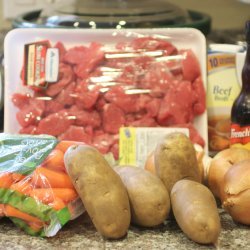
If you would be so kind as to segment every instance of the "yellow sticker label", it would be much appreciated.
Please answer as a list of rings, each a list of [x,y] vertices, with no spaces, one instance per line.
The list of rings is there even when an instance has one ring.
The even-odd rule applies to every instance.
[[[120,156],[119,160],[119,164],[122,165],[135,165],[136,163],[136,128],[132,127],[122,127],[119,132],[119,156]]]

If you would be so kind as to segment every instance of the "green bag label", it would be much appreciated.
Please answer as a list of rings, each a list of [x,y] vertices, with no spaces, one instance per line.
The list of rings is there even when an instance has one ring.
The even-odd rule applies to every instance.
[[[49,154],[55,147],[59,141],[55,137],[49,136],[38,136],[16,135],[10,135],[1,133],[0,136],[0,173],[7,172],[14,172],[22,174],[27,175],[33,172],[36,167],[42,163]]]

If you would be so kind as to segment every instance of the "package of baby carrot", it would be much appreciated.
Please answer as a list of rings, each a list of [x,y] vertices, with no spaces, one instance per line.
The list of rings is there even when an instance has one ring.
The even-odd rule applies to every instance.
[[[38,136],[24,135],[13,135],[1,133],[0,136],[0,217],[8,217],[19,227],[31,235],[47,237],[54,236],[68,221],[77,217],[85,211],[84,207],[75,190],[69,177],[66,172],[64,162],[64,154],[69,146],[79,144],[79,142],[67,141],[58,141],[55,137],[43,135]]]

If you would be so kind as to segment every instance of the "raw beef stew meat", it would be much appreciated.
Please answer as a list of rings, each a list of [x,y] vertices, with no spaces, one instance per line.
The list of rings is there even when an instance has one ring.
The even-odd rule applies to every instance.
[[[98,43],[93,42],[89,45],[80,45],[66,49],[62,42],[57,42],[54,47],[59,49],[59,75],[57,83],[48,83],[47,88],[35,89],[27,88],[27,93],[15,93],[12,97],[12,101],[17,110],[16,118],[21,128],[19,133],[38,134],[48,134],[56,136],[60,139],[81,141],[94,146],[103,153],[112,152],[118,159],[118,138],[119,128],[123,126],[146,127],[182,127],[189,128],[192,141],[204,146],[204,141],[193,125],[194,118],[205,111],[205,92],[198,60],[192,50],[188,49],[179,50],[171,43],[163,39],[157,39],[150,37],[140,37],[128,42],[117,43],[113,51]],[[158,55],[151,55],[143,52],[159,52]],[[132,52],[134,56],[126,57],[126,53]]]

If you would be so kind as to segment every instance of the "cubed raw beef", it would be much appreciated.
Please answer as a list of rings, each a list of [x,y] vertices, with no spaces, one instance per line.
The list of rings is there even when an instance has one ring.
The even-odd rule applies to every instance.
[[[113,155],[115,160],[118,160],[119,158],[119,144],[118,140],[114,142],[110,149],[110,151]]]
[[[82,127],[71,125],[66,131],[59,136],[59,139],[62,140],[79,141],[83,142],[87,144],[91,144],[92,143],[92,139],[90,135],[87,133],[86,133],[84,128]]]
[[[176,79],[181,80],[183,79],[182,70],[182,69],[181,59],[179,59],[183,57],[178,55],[176,56],[175,54],[176,59],[166,60],[164,63],[166,67],[172,74],[175,78],[175,79],[178,78]]]
[[[197,130],[192,123],[189,123],[185,124],[179,124],[174,126],[174,127],[187,128],[189,129],[189,134],[190,140],[194,143],[196,143],[202,146],[203,147],[205,146],[205,142],[203,138],[202,138]]]
[[[86,133],[92,138],[93,138],[94,134],[94,128],[92,126],[88,125],[85,127],[84,128]]]
[[[175,79],[173,75],[164,63],[154,63],[149,67],[144,76],[143,76],[137,86],[144,89],[148,89],[153,91],[151,92],[158,92],[162,94],[166,92],[169,87],[171,87],[172,84]]]
[[[28,94],[14,93],[12,97],[12,101],[15,106],[20,109],[24,108],[27,104],[28,106],[31,96]]]
[[[72,125],[74,121],[71,119],[70,118],[68,113],[63,111],[57,113],[51,114],[41,120],[38,125],[38,133],[41,134],[48,134],[50,135],[57,136],[63,133]]]
[[[119,128],[123,126],[125,123],[125,119],[124,112],[118,107],[114,104],[110,103],[112,104],[106,104],[104,107],[102,118],[103,122],[103,127],[104,131],[108,133],[115,134],[119,132]]]
[[[39,119],[40,117],[36,115],[36,110],[31,110],[29,106],[25,106],[23,109],[19,110],[16,114],[16,118],[18,122],[23,128],[27,127],[31,125],[35,125],[38,121],[37,118]]]
[[[193,51],[189,49],[187,50],[183,50],[185,49],[179,51],[179,52],[183,57],[183,59],[181,61],[183,75],[183,79],[186,80],[193,82],[193,81],[201,75],[199,62]]]
[[[124,41],[121,41],[117,43],[116,42],[115,48],[119,51],[123,52],[130,49],[129,47],[129,43],[128,42],[123,40]]]
[[[105,60],[104,62],[104,66],[106,67],[115,69],[117,73],[119,71],[121,75],[123,72],[123,70],[125,67],[130,65],[133,64],[133,60],[135,59],[131,58],[127,58],[121,57],[122,58],[117,57],[119,58],[112,58],[112,59],[110,58]]]
[[[56,96],[55,101],[64,105],[65,106],[70,106],[74,104],[75,100],[75,89],[76,83],[74,82],[69,83],[66,87],[62,89],[60,93]]]
[[[63,109],[64,108],[64,104],[62,103],[60,103],[52,99],[50,100],[45,101],[45,116],[49,115],[50,114],[56,113]]]
[[[30,100],[28,106],[34,110],[36,110],[37,117],[38,116],[42,116],[44,112],[45,108],[45,100],[41,99],[38,97],[32,97],[34,98],[30,98]]]
[[[63,59],[66,63],[75,64],[80,64],[85,56],[86,52],[88,49],[87,47],[83,46],[76,46],[74,47],[69,49],[65,54],[63,58]]]
[[[133,60],[133,64],[136,65],[136,69],[140,72],[136,72],[136,74],[140,74],[146,72],[144,71],[148,69],[148,67],[150,67],[155,61],[156,60],[152,57],[148,56],[141,56],[139,57],[135,57]]]
[[[96,129],[94,132],[94,137],[105,134],[105,132],[101,129]]]
[[[85,50],[84,54],[81,59],[79,63],[75,66],[74,70],[76,75],[80,78],[81,78],[85,79],[90,73],[90,72],[94,70],[94,68],[104,60],[104,53],[102,50],[102,45],[101,45],[97,43],[91,43],[91,45]]]
[[[152,51],[159,50],[164,50],[164,54],[167,55],[176,54],[177,52],[177,50],[175,46],[173,46],[173,44],[163,39],[159,39],[150,37],[140,37],[142,38],[137,38],[133,39],[130,45],[134,50],[148,50]]]
[[[34,124],[37,122],[36,117],[35,115],[31,113],[30,115],[30,110],[25,107],[24,109],[20,110],[16,113],[16,119],[20,125],[24,128]]]
[[[37,126],[31,125],[30,126],[21,128],[19,131],[20,134],[33,134],[33,135],[37,134]]]
[[[118,43],[113,51],[105,52],[102,45],[94,42],[85,46],[76,46],[67,50],[60,41],[54,47],[59,49],[60,60],[58,81],[54,83],[48,83],[47,89],[34,89],[32,93],[29,87],[28,94],[13,94],[12,99],[13,104],[18,108],[17,119],[21,126],[20,133],[39,134],[50,134],[62,139],[82,141],[94,146],[103,153],[112,152],[117,160],[119,155],[118,140],[119,128],[123,126],[148,127],[167,126],[185,126],[189,128],[192,140],[202,145],[204,142],[192,124],[194,117],[201,114],[205,111],[205,90],[201,78],[201,73],[198,60],[190,49],[183,49],[179,52],[174,45],[163,39],[152,37],[142,37],[131,39],[127,42]],[[118,53],[130,53],[134,53],[133,57],[108,58],[107,54]],[[144,52],[159,51],[163,56],[148,56]],[[110,77],[98,82],[92,77],[103,77]],[[143,91],[143,93],[131,93],[132,90]],[[22,68],[22,80],[24,73]]]
[[[157,118],[158,123],[163,126],[168,126],[172,125],[192,122],[194,117],[193,110],[192,112],[193,98],[192,91],[191,82],[187,81],[181,81],[183,82],[179,82],[176,86],[169,89],[164,97],[161,102],[159,112]]]
[[[157,117],[160,107],[161,103],[161,99],[157,98],[154,98],[146,104],[147,115],[151,117]]]
[[[193,91],[194,97],[194,102],[193,111],[195,115],[199,115],[201,114],[205,111],[206,107],[206,95],[204,85],[202,80],[201,77],[198,77],[192,84]]]
[[[125,117],[125,126],[130,126],[130,124],[136,120],[136,118],[134,114],[132,113],[128,113],[130,114],[126,114]]]
[[[87,88],[83,88],[78,86],[76,89],[75,96],[75,103],[79,110],[80,109],[91,109],[96,103],[100,93],[100,88],[99,86],[95,86],[92,90],[90,90]]]
[[[114,104],[124,111],[126,113],[136,112],[139,111],[138,100],[138,95],[130,94],[126,94],[124,90],[121,86],[115,86],[111,88],[110,89],[104,96],[107,101]]]
[[[44,100],[40,100],[33,97],[31,97],[30,99],[29,97],[29,102],[23,106],[21,104],[22,108],[16,113],[16,116],[17,120],[22,127],[26,127],[31,125],[35,125],[41,118],[44,112],[45,108],[45,102]]]
[[[110,148],[114,141],[113,135],[106,133],[102,133],[104,134],[97,134],[94,136],[93,145],[95,147],[102,153],[105,154],[109,152]]]
[[[158,125],[154,118],[146,116],[142,117],[141,119],[137,120],[134,121],[130,123],[130,126],[137,127],[157,127]]]
[[[114,80],[114,81],[127,85],[131,85],[135,87],[137,87],[137,83],[145,73],[152,63],[154,63],[154,59],[152,57],[146,56],[141,56],[139,57],[131,58],[128,62],[126,58],[125,60],[120,59],[120,63],[118,64],[113,65],[113,67],[121,69],[121,73]]]
[[[126,64],[123,68],[122,66],[122,73],[116,78],[115,76],[114,81],[115,81],[119,84],[123,85],[124,86],[128,85],[133,86],[134,86],[137,81],[139,76],[138,67],[135,67],[131,61],[131,64],[127,65]]]
[[[59,61],[62,62],[63,60],[63,58],[66,52],[66,50],[63,44],[64,43],[58,42],[57,42],[54,47],[57,48],[58,48],[59,52]]]
[[[149,94],[140,94],[137,100],[138,106],[140,111],[141,110],[146,110],[147,108],[147,104],[153,100],[153,96],[152,98]]]
[[[102,111],[104,106],[106,105],[104,104],[108,104],[107,103],[103,95],[99,95],[99,97],[95,105],[96,110],[101,112]]]
[[[144,117],[148,117],[148,116],[145,110],[140,110],[140,112],[137,112],[133,114],[135,118],[135,120],[139,120],[143,118]]]
[[[73,82],[75,77],[72,69],[71,66],[61,63],[60,62],[59,71],[59,81],[55,83],[49,83],[48,87],[45,92],[47,96],[53,97],[55,96],[63,90],[69,83]]]
[[[69,110],[70,115],[75,117],[75,121],[74,124],[78,126],[84,126],[82,127],[88,126],[92,126],[90,127],[95,128],[100,127],[101,123],[101,118],[99,113],[95,110],[91,111],[81,110],[74,110],[76,111],[71,110],[70,112]]]

